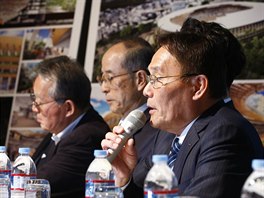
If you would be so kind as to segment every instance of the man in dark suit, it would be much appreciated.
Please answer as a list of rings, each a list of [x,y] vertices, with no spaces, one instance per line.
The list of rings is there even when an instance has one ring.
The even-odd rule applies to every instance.
[[[151,117],[150,122],[153,127],[171,132],[178,140],[177,144],[181,145],[176,159],[170,164],[178,180],[179,194],[196,196],[204,198],[226,197],[235,198],[240,197],[241,188],[246,179],[251,172],[251,161],[255,158],[262,158],[263,154],[262,144],[256,130],[232,105],[224,103],[223,99],[228,95],[228,82],[233,75],[227,75],[230,59],[227,53],[231,53],[229,39],[237,41],[235,37],[230,38],[230,32],[218,24],[202,22],[190,18],[184,22],[181,31],[164,35],[159,38],[160,47],[154,55],[148,68],[150,72],[149,83],[144,90],[144,95],[148,97],[147,103]],[[128,170],[132,171],[136,158],[132,138],[126,144],[119,156],[113,163],[116,171],[116,183],[120,186],[124,186],[129,180]],[[120,125],[113,128],[114,133],[107,133],[106,138],[102,142],[102,147],[115,149],[121,139],[116,135],[124,131]],[[241,50],[240,45],[232,50]],[[187,26],[189,31],[184,31]]]
[[[32,110],[36,115],[36,119],[40,124],[43,129],[50,132],[40,144],[33,156],[35,162],[37,167],[37,177],[47,179],[51,186],[51,197],[69,198],[76,197],[83,198],[85,193],[85,176],[87,168],[94,158],[93,151],[101,148],[100,143],[106,132],[110,130],[103,119],[93,108],[90,103],[91,83],[81,67],[75,62],[64,56],[44,60],[39,64],[36,71],[37,75],[34,81],[33,90],[31,94],[32,102]]]
[[[135,146],[138,158],[136,169],[141,172],[145,162],[145,158],[149,155],[151,147],[148,145],[152,145],[161,130],[152,128],[149,123],[150,117],[147,109],[146,102],[147,98],[143,94],[143,90],[147,83],[147,68],[155,51],[148,42],[141,38],[133,38],[120,41],[109,48],[103,56],[102,61],[101,75],[97,78],[101,86],[101,90],[105,94],[106,100],[110,107],[110,110],[114,113],[120,114],[122,118],[120,122],[134,109],[138,109],[144,112],[147,118],[147,121],[143,128],[136,132],[133,137],[135,141]],[[142,185],[142,178],[134,183],[134,177],[133,176],[129,186],[125,189],[124,194],[126,198],[131,197],[135,197],[135,194],[139,194],[143,195]],[[144,173],[139,175],[145,177]],[[172,141],[173,137],[169,140]],[[137,171],[135,171],[136,175]],[[137,183],[137,185],[133,184]]]
[[[224,101],[228,107],[234,108],[234,105],[231,99],[228,95],[229,94],[229,90],[236,76],[240,74],[245,65],[246,60],[240,44],[234,37],[230,32],[225,31],[223,32],[218,32],[227,42],[227,46],[225,54],[226,58],[226,64],[227,68],[226,73],[227,96],[224,96]],[[144,159],[144,164],[139,165],[134,169],[133,174],[135,179],[135,183],[139,186],[143,187],[144,179],[147,173],[153,165],[151,157],[152,155],[162,153],[169,154],[171,145],[165,143],[170,142],[175,136],[171,133],[160,133],[155,139],[152,145],[151,154],[149,154],[149,157]],[[194,23],[189,23],[182,27],[181,32],[188,32],[197,34],[201,34],[201,28],[193,28]]]

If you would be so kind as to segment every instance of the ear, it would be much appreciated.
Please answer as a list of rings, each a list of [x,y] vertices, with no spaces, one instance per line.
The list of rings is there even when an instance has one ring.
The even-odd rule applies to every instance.
[[[64,103],[66,110],[66,117],[68,117],[74,114],[76,110],[76,107],[72,100],[66,100]]]
[[[147,83],[147,76],[146,71],[142,70],[140,70],[135,74],[136,76],[135,80],[136,79],[137,90],[139,91],[143,91],[143,90],[145,87]]]
[[[206,76],[204,75],[198,75],[196,76],[192,78],[191,77],[191,81],[193,88],[194,91],[193,96],[193,100],[198,100],[204,96],[208,88],[208,80]]]

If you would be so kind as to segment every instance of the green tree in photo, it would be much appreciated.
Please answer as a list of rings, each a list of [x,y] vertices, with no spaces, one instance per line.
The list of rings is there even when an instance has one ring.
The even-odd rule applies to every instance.
[[[242,73],[241,78],[250,79],[264,79],[264,37],[254,37],[253,39],[247,42],[244,42],[242,43],[243,45],[247,60],[247,62],[245,68]]]

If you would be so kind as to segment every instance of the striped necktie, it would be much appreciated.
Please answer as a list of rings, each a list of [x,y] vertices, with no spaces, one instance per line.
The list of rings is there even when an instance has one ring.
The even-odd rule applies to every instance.
[[[174,161],[176,160],[177,156],[181,146],[179,142],[179,138],[176,137],[173,141],[172,144],[171,150],[168,157],[168,163],[169,167],[173,168]]]

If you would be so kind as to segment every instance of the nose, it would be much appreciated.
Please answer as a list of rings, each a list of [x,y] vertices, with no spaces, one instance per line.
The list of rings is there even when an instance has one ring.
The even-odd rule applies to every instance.
[[[36,113],[40,111],[39,110],[33,102],[32,104],[32,111]]]
[[[101,91],[106,94],[107,93],[111,90],[110,89],[108,85],[105,81],[102,81],[101,87]]]
[[[148,98],[154,97],[153,96],[153,89],[150,83],[148,83],[145,87],[143,91],[143,95]]]

